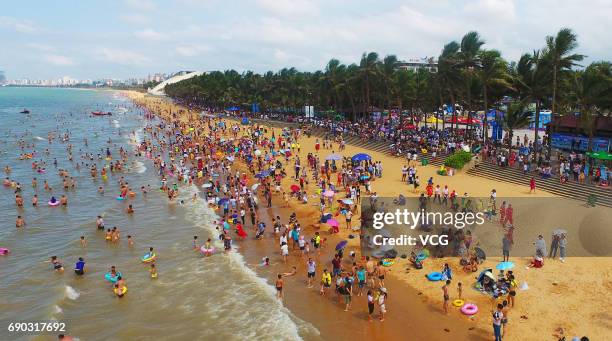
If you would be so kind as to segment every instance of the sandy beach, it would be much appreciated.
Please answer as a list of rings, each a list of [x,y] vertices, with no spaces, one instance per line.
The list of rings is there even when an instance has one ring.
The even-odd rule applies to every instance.
[[[298,268],[297,276],[287,278],[285,306],[299,317],[313,324],[320,332],[320,339],[344,338],[404,340],[408,329],[415,339],[442,340],[482,340],[493,339],[491,324],[492,299],[471,288],[478,273],[466,273],[461,269],[457,258],[426,259],[422,270],[411,269],[406,260],[400,259],[391,267],[391,279],[387,285],[390,292],[387,318],[384,323],[367,323],[367,309],[364,298],[355,299],[352,310],[346,314],[334,296],[319,298],[318,289],[306,289],[305,261],[292,254],[288,263],[283,263],[277,251],[276,239],[267,238],[262,241],[247,240],[239,243],[239,250],[257,273],[272,283],[276,274],[290,271],[292,264]],[[574,257],[570,247],[569,257],[563,262],[547,259],[543,268],[525,269],[532,257],[528,254],[531,243],[539,233],[549,238],[552,226],[522,228],[518,222],[515,237],[517,255],[509,258],[516,265],[513,270],[520,286],[526,283],[529,290],[518,290],[515,305],[509,312],[509,321],[504,340],[558,340],[561,327],[566,337],[587,335],[593,340],[604,340],[612,327],[612,317],[607,308],[612,302],[608,293],[612,288],[612,263],[610,257]],[[522,186],[474,177],[461,172],[451,177],[441,177],[436,174],[437,167],[418,165],[420,179],[433,177],[435,183],[446,185],[460,193],[468,192],[471,197],[487,197],[494,188],[500,197],[517,199],[528,197],[559,199],[550,194],[542,191],[529,195],[529,183]],[[309,235],[318,229],[328,239],[326,248],[319,258],[325,263],[330,259],[336,241],[349,239],[347,250],[361,254],[358,238],[348,239],[349,231],[340,227],[340,233],[331,235],[318,222],[319,213],[316,205],[305,205],[292,201],[289,208],[281,209],[282,197],[277,196],[273,202],[273,209],[260,211],[260,217],[269,223],[272,215],[286,216],[295,211]],[[372,182],[373,189],[379,196],[396,197],[400,193],[410,197],[419,196],[406,184],[401,182],[401,169],[405,162],[399,158],[347,145],[344,151],[333,150],[344,156],[351,156],[359,152],[369,153],[374,161],[381,161],[384,167],[383,176]],[[449,263],[454,275],[450,290],[451,302],[456,296],[456,282],[463,282],[463,299],[480,307],[478,314],[468,318],[452,306],[448,317],[442,313],[442,282],[428,282],[423,274],[441,269],[444,263]],[[199,114],[171,104],[165,100],[130,91],[128,95],[133,101],[168,119],[174,113],[185,123]],[[567,229],[571,245],[588,253],[590,249],[581,239],[590,239],[579,231],[580,221],[562,226]],[[314,153],[315,137],[301,136],[299,156],[305,160],[307,153]],[[479,234],[483,244],[493,244],[502,238],[502,228],[492,228],[487,233]],[[577,201],[563,199],[562,205],[551,208],[553,215],[555,210],[584,212]],[[501,253],[490,255],[479,269],[493,268],[501,259]],[[539,217],[516,212],[517,218],[537,225]],[[272,266],[263,269],[256,265],[265,256],[271,257]],[[295,181],[290,177],[285,177],[281,186],[286,189]],[[322,149],[319,154],[325,156],[333,151]]]

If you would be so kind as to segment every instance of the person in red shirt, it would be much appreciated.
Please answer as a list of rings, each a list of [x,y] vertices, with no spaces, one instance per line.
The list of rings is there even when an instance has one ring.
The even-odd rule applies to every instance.
[[[536,185],[534,177],[532,177],[530,181],[530,193],[529,191],[530,195],[532,192],[535,193],[536,187]]]

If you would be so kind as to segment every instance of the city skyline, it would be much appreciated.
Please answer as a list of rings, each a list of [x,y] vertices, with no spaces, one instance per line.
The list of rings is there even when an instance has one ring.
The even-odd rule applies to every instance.
[[[8,79],[34,78],[56,79],[67,75],[74,79],[141,78],[151,73],[184,70],[206,71],[231,69],[261,72],[289,67],[309,71],[323,68],[331,57],[346,63],[357,62],[364,51],[376,51],[382,55],[395,54],[400,59],[437,56],[444,45],[471,30],[479,31],[488,48],[500,50],[507,60],[517,60],[521,54],[540,48],[543,44],[545,36],[553,34],[563,27],[570,27],[577,33],[580,43],[579,52],[587,56],[584,66],[592,61],[612,59],[612,44],[605,34],[612,26],[607,18],[612,14],[612,3],[596,0],[590,7],[576,1],[564,1],[561,7],[557,1],[547,0],[536,4],[526,1],[497,0],[439,1],[429,3],[393,0],[384,2],[335,0],[326,1],[312,0],[258,0],[227,3],[216,0],[180,0],[165,2],[149,0],[115,0],[106,2],[87,3],[22,1],[6,7],[0,17],[0,36],[3,42],[3,52],[0,56],[0,67]],[[542,8],[547,8],[547,21],[541,20]]]

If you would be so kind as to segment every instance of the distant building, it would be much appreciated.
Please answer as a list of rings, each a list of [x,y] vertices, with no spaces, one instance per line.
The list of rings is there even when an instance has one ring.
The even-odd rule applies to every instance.
[[[430,72],[437,72],[438,68],[438,64],[436,60],[432,57],[426,57],[424,58],[410,59],[407,61],[398,61],[395,68],[405,70],[416,71],[420,69],[425,69]]]
[[[0,85],[2,85],[7,84],[7,80],[4,74],[4,71],[0,71]]]

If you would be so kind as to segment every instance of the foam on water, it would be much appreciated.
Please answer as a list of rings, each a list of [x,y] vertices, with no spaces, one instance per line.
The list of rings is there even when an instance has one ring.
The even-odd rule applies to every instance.
[[[73,300],[75,300],[79,298],[80,297],[80,293],[73,288],[69,286],[65,286],[65,296],[70,299]]]
[[[258,276],[252,269],[247,266],[243,255],[237,252],[235,245],[232,252],[226,253],[220,251],[221,255],[229,258],[230,264],[232,270],[238,271],[247,278],[248,282],[252,283],[252,287],[261,290],[268,298],[259,306],[250,306],[250,316],[267,316],[265,327],[268,332],[279,331],[275,338],[288,338],[292,340],[301,340],[299,333],[299,329],[307,329],[312,333],[318,334],[316,328],[310,324],[301,320],[295,316],[286,308],[282,305],[281,301],[276,298],[276,290],[272,285],[268,284],[265,279]],[[216,214],[201,197],[196,202],[190,199],[200,192],[194,184],[182,190],[180,195],[184,201],[187,213],[186,216],[190,220],[197,226],[209,232],[214,245],[217,250],[223,250],[223,243],[216,237],[219,233],[216,229],[216,221],[220,220]],[[239,296],[231,299],[240,300]],[[249,323],[249,316],[245,322]]]
[[[47,140],[39,136],[35,136],[34,138],[41,141],[45,141]]]
[[[53,314],[61,314],[63,311],[58,305],[54,305],[53,308]]]
[[[114,129],[115,128],[119,128],[121,127],[118,120],[114,119],[112,121]]]

